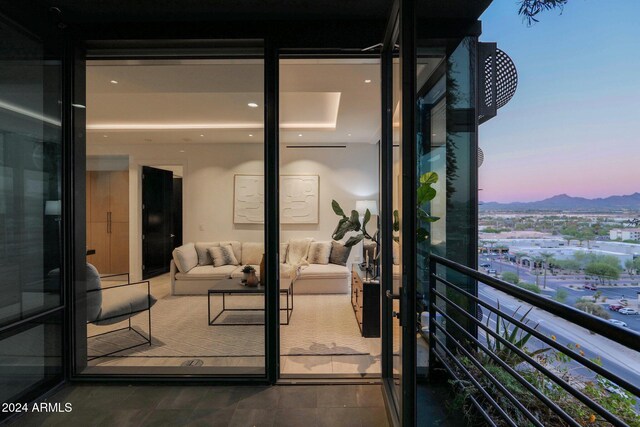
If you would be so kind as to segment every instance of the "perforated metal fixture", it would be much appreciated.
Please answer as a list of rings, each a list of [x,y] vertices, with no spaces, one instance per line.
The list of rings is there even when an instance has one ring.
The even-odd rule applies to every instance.
[[[497,109],[502,107],[510,101],[516,92],[518,81],[517,69],[509,56],[503,51],[497,48],[496,43],[479,43],[479,56],[482,69],[480,77],[480,101],[479,116],[480,124],[497,115]]]
[[[496,101],[497,108],[501,108],[511,100],[516,91],[518,83],[518,77],[517,70],[513,61],[505,52],[499,49],[496,49],[496,86],[497,84],[496,90],[497,94]]]
[[[481,167],[484,161],[484,154],[483,150],[479,147],[478,146],[477,157],[477,166],[478,168]]]

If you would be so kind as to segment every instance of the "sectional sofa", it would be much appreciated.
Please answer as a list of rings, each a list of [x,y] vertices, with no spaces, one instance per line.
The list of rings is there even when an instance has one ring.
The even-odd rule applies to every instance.
[[[243,265],[252,265],[259,276],[260,265],[264,251],[264,243],[252,242],[225,241],[221,242],[204,242],[188,243],[174,249],[170,269],[172,295],[206,295],[208,290],[218,281],[227,278],[241,278]],[[330,264],[305,264],[295,268],[285,263],[281,263],[280,274],[280,287],[287,287],[294,280],[294,294],[349,294],[351,280],[350,261],[346,265]],[[208,248],[220,246],[231,246],[238,265],[225,265],[214,267]],[[287,260],[288,243],[282,243],[280,251],[280,260]],[[291,270],[297,270],[297,275],[291,275]]]

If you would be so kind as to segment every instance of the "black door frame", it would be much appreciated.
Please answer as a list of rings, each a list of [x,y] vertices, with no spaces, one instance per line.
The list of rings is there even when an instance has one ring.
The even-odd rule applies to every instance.
[[[393,421],[396,425],[409,426],[415,425],[417,417],[416,398],[416,365],[417,361],[415,327],[416,323],[416,279],[417,265],[416,236],[417,220],[415,211],[417,192],[417,165],[415,117],[416,79],[416,35],[415,0],[395,0],[383,43],[381,68],[383,78],[382,99],[383,103],[382,114],[382,182],[385,188],[393,187],[393,62],[397,39],[399,50],[399,73],[401,81],[401,106],[400,129],[401,135],[400,158],[401,181],[399,190],[402,195],[401,207],[400,242],[401,248],[400,318],[401,349],[400,396],[395,392],[393,367],[393,344],[389,339],[392,335],[393,324],[391,299],[383,298],[383,379],[385,396]],[[392,214],[382,224],[382,279],[386,290],[392,293],[393,239]],[[393,212],[393,191],[382,192],[382,210]]]

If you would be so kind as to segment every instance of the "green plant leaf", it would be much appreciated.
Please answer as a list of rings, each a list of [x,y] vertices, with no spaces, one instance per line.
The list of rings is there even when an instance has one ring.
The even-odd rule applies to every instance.
[[[350,218],[349,217],[349,222],[352,223],[353,227],[353,231],[360,231],[361,226],[360,223],[359,218],[359,214],[356,210],[352,210]]]
[[[434,199],[436,195],[436,190],[429,185],[421,185],[417,190],[417,202],[420,206],[425,203]]]
[[[437,182],[439,177],[437,173],[435,172],[427,172],[422,175],[421,175],[419,180],[420,184],[432,184]]]
[[[364,239],[365,236],[362,234],[360,234],[356,236],[351,236],[344,244],[344,246],[349,247],[351,247],[357,244]]]
[[[332,236],[334,240],[341,240],[346,234],[347,233],[351,231],[356,231],[354,226],[352,222],[347,218],[342,218],[344,219],[341,219],[336,230]]]
[[[371,217],[371,213],[369,209],[366,209],[363,220],[362,226],[363,230],[369,221],[370,221]]]
[[[340,205],[336,200],[332,200],[332,208],[334,212],[337,215],[341,216],[345,218],[346,218],[346,216],[343,210]]]

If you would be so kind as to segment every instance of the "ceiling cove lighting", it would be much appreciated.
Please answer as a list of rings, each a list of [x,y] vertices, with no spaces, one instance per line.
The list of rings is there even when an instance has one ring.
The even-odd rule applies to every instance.
[[[101,123],[87,124],[86,128],[93,131],[100,130],[119,130],[123,131],[132,130],[195,130],[218,129],[263,129],[263,123],[259,122],[254,123],[248,122],[243,123]],[[286,129],[330,129],[332,130],[336,128],[336,122],[306,123],[292,122],[290,123],[282,123],[279,128]]]
[[[247,105],[252,108],[257,108],[258,106],[258,104],[254,102],[249,102]]]

